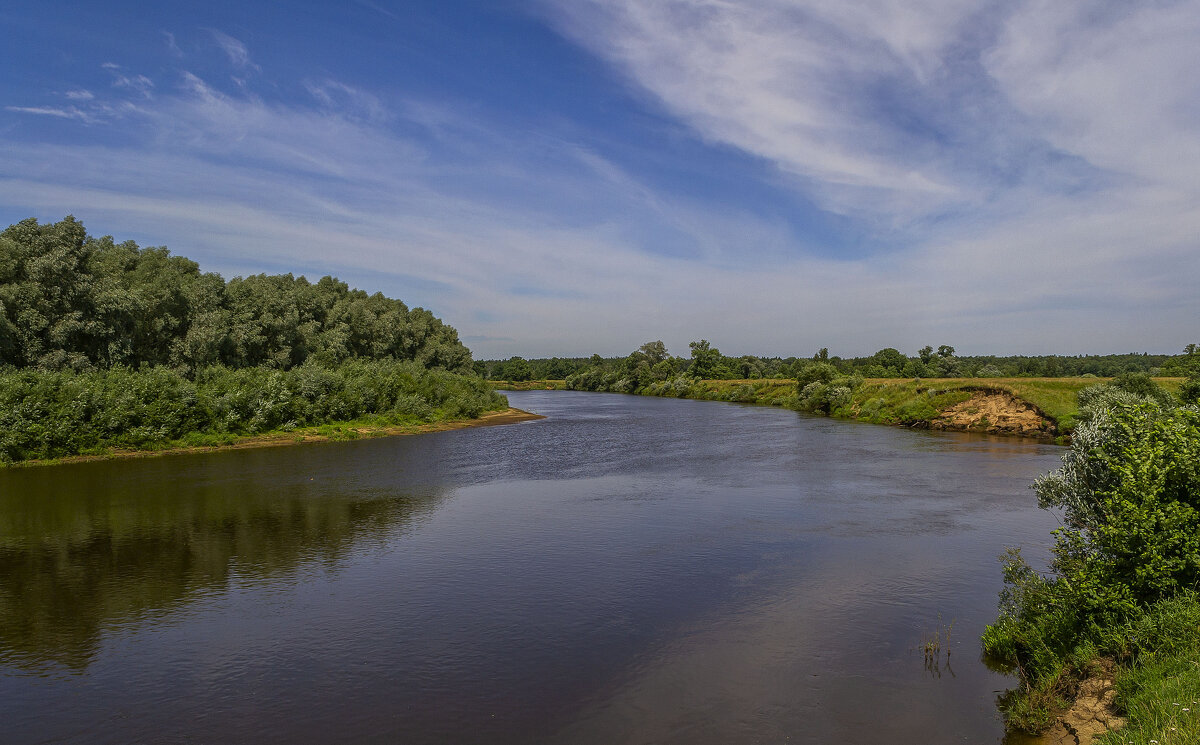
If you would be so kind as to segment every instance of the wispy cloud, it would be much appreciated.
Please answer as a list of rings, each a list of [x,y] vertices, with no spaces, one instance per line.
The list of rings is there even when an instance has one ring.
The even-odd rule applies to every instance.
[[[776,0],[733,4],[720,0],[615,0],[552,5],[548,11],[565,33],[623,69],[638,84],[707,139],[734,146],[766,159],[796,177],[831,209],[844,212],[872,211],[895,215],[919,213],[978,198],[976,186],[953,171],[929,140],[955,135],[939,115],[955,103],[954,87],[946,84],[954,71],[947,65],[960,29],[973,14],[974,3],[952,0],[793,3]],[[896,95],[888,100],[878,94],[891,90]]]
[[[320,81],[305,81],[304,86],[310,95],[326,109],[339,111],[343,116],[360,117],[376,121],[384,120],[387,112],[377,96],[363,90],[338,81],[326,78]]]
[[[120,65],[110,62],[100,65],[112,75],[112,87],[129,90],[138,94],[144,98],[152,98],[155,85],[151,79],[142,74],[126,74]]]
[[[250,54],[246,46],[242,41],[219,30],[211,28],[207,30],[233,66],[238,69],[261,71],[260,67],[251,61]]]
[[[184,58],[184,53],[178,44],[174,33],[167,31],[162,31],[163,38],[169,53],[176,58]]]
[[[97,117],[76,107],[36,107],[6,106],[5,110],[18,113],[77,120],[89,124],[93,124],[99,121]]]
[[[855,226],[868,224],[879,245],[854,256],[819,250],[781,211],[671,188],[579,134],[579,124],[512,122],[470,102],[420,97],[316,72],[285,83],[308,94],[291,100],[252,95],[214,77],[202,63],[151,78],[112,65],[110,73],[132,82],[54,105],[9,106],[7,111],[98,124],[121,119],[109,138],[81,144],[0,141],[0,201],[16,220],[29,210],[49,220],[73,212],[93,230],[164,244],[226,274],[265,271],[327,272],[434,309],[473,341],[478,356],[622,353],[653,337],[686,355],[688,341],[705,336],[727,353],[810,354],[823,345],[845,354],[950,342],[965,352],[1087,352],[1177,349],[1196,328],[1200,223],[1200,90],[1190,68],[1200,33],[1188,3],[1076,8],[1048,2],[984,5],[938,0],[858,4],[657,0],[578,1],[546,10],[557,28],[621,70],[639,96],[720,150],[734,149],[775,169],[766,187],[813,200]],[[226,47],[219,52],[243,73],[256,67],[242,42]]]

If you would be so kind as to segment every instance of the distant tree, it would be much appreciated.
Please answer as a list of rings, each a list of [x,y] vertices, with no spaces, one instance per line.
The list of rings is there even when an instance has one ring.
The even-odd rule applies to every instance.
[[[885,371],[885,375],[901,375],[908,360],[901,352],[894,348],[884,348],[875,353],[871,359],[875,365],[877,365]]]
[[[691,349],[691,364],[688,371],[693,378],[708,379],[721,377],[721,364],[722,356],[718,349],[711,347],[708,341],[703,339],[697,342],[692,342],[688,345]]]
[[[664,343],[660,340],[645,343],[637,350],[644,355],[651,366],[668,359],[669,355]]]
[[[947,358],[951,357],[955,355],[955,348],[951,346],[947,345],[940,345],[937,351],[937,355],[942,358]]]
[[[825,362],[811,362],[798,372],[797,379],[797,391],[803,391],[810,383],[829,383],[839,376],[836,368],[830,364]]]
[[[739,378],[744,379],[755,379],[763,377],[763,373],[765,366],[759,358],[751,355],[745,355],[737,359],[737,370]]]
[[[527,381],[532,378],[532,370],[529,362],[519,356],[513,356],[504,364],[504,380],[515,382]]]
[[[932,346],[927,345],[919,350],[918,353],[919,358],[922,364],[927,365],[931,363],[933,359],[934,353]]]

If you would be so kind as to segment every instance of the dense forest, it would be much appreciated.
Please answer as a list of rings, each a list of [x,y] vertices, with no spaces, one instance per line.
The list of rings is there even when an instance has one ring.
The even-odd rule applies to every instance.
[[[352,289],[328,275],[314,284],[303,277],[263,274],[226,281],[214,273],[201,273],[197,264],[162,247],[139,248],[132,240],[116,244],[111,237],[90,238],[82,224],[69,216],[58,223],[40,224],[34,219],[25,220],[0,232],[0,364],[49,370],[81,370],[164,365],[187,372],[214,365],[291,369],[311,358],[330,366],[352,358],[407,360],[460,373],[470,370],[470,352],[458,340],[457,332],[421,308],[410,309],[401,301]]]
[[[454,330],[427,311],[378,294],[369,294],[328,276],[313,284],[303,277],[262,274],[228,281],[165,249],[90,237],[81,223],[70,216],[54,224],[27,219],[0,232],[0,462],[86,453],[113,447],[157,447],[172,443],[203,444],[215,437],[250,434],[372,417],[387,425],[476,416],[507,403],[471,370],[471,355]]]
[[[671,356],[661,341],[648,342],[626,357],[523,359],[475,361],[474,370],[487,379],[517,382],[529,380],[566,380],[571,389],[631,392],[655,383],[684,377],[723,380],[785,379],[802,377],[806,369],[819,362],[830,366],[840,375],[879,378],[1115,377],[1127,373],[1186,376],[1200,365],[1200,352],[1192,343],[1179,355],[1154,355],[1142,353],[1072,356],[959,356],[951,345],[926,346],[910,357],[893,348],[882,349],[870,356],[851,358],[830,356],[826,348],[809,357],[727,357],[705,340],[690,343],[690,356]]]

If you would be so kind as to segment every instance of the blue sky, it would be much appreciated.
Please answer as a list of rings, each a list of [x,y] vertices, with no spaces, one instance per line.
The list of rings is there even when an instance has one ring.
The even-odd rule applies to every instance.
[[[80,218],[92,233],[168,247],[227,277],[266,271],[335,276],[430,309],[456,327],[478,357],[625,354],[647,340],[662,339],[676,355],[703,336],[727,354],[810,355],[821,346],[846,356],[948,343],[964,354],[1173,352],[1198,339],[1200,252],[1200,2],[1109,3],[783,0],[443,0],[436,2],[363,0],[343,3],[5,3],[0,18],[0,220]]]

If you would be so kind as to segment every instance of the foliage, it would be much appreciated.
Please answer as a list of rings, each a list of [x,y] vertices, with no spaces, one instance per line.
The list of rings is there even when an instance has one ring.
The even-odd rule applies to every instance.
[[[1023,685],[1006,700],[1007,712],[1020,725],[1032,728],[1044,722],[1048,706],[1037,703],[1051,700],[1062,679],[1098,653],[1127,658],[1145,649],[1148,632],[1127,633],[1157,607],[1193,592],[1200,583],[1200,408],[1164,407],[1140,397],[1131,403],[1120,397],[1138,395],[1114,387],[1120,394],[1102,393],[1108,400],[1077,427],[1061,469],[1038,479],[1034,485],[1042,508],[1061,510],[1064,527],[1058,530],[1048,577],[1035,571],[1012,551],[1004,559],[1005,586],[998,619],[983,635],[986,654],[1021,673]],[[1193,625],[1188,632],[1194,639],[1197,629]]]
[[[697,342],[691,342],[689,346],[691,350],[691,364],[687,370],[691,377],[702,379],[712,379],[729,377],[724,369],[723,357],[718,349],[712,347],[707,340],[703,339]]]
[[[809,362],[824,362],[832,365],[842,374],[858,374],[865,378],[1054,378],[1113,377],[1130,372],[1184,377],[1194,374],[1200,381],[1200,351],[1176,356],[1139,354],[1068,356],[978,356],[938,355],[932,346],[927,346],[909,358],[894,348],[885,348],[868,357],[846,358],[830,356],[825,348],[808,360],[795,357],[722,356],[708,379],[773,379],[795,376]],[[533,380],[562,380],[592,368],[613,371],[626,365],[628,357],[604,358],[594,354],[591,358],[548,358],[528,360]],[[646,354],[646,348],[663,342],[649,342],[636,352],[652,366],[662,361],[669,361],[672,375],[688,369],[692,359],[667,355],[665,346],[659,347],[653,357]],[[475,371],[489,379],[507,380],[505,359],[474,362]],[[941,351],[949,352],[953,347],[941,344]],[[1200,395],[1200,382],[1195,391]]]
[[[69,216],[58,223],[40,224],[31,217],[0,232],[0,365],[47,370],[90,370],[120,367],[169,366],[189,373],[215,365],[290,369],[312,359],[331,366],[350,359],[410,360],[424,366],[463,372],[470,368],[470,352],[460,343],[456,331],[422,308],[409,309],[403,302],[353,289],[329,276],[311,284],[305,277],[263,274],[226,281],[214,273],[201,273],[197,264],[160,247],[140,248],[132,241],[116,244],[111,237],[89,238],[82,224]]]
[[[291,369],[207,367],[196,372],[192,379],[166,367],[151,367],[137,371],[124,367],[80,372],[7,369],[0,372],[0,463],[94,453],[107,448],[154,448],[213,435],[244,435],[377,416],[392,424],[415,423],[458,418],[472,418],[508,404],[481,379],[394,360],[352,360],[335,367],[311,361]]]
[[[1186,407],[1167,411],[1149,403],[1110,409],[1079,426],[1061,470],[1037,480],[1035,486],[1042,507],[1063,509],[1066,527],[1059,532],[1053,568],[1077,608],[1091,618],[1103,621],[1128,614],[1136,607],[1200,584],[1200,410]]]
[[[796,409],[812,413],[836,414],[850,405],[853,391],[859,388],[863,382],[860,376],[839,375],[833,366],[824,362],[814,362],[805,367],[798,375]]]

